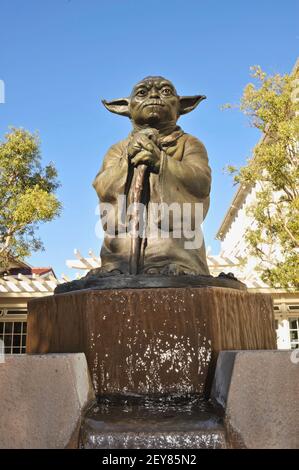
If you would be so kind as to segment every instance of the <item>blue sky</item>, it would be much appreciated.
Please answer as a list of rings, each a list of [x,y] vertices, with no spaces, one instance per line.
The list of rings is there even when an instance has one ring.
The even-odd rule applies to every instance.
[[[109,146],[127,135],[131,126],[128,119],[108,113],[100,103],[101,98],[110,99],[128,95],[134,83],[147,75],[162,75],[172,80],[180,94],[205,94],[208,98],[192,113],[181,118],[179,122],[183,129],[201,139],[207,148],[213,173],[213,181],[210,210],[204,226],[206,244],[211,246],[214,253],[219,252],[219,243],[213,239],[235,191],[229,176],[222,173],[225,164],[243,164],[259,136],[238,111],[221,111],[221,105],[228,102],[237,102],[243,88],[249,80],[249,66],[259,64],[269,73],[290,72],[298,56],[299,36],[299,0],[225,0],[147,0],[0,0],[0,79],[4,80],[6,88],[6,103],[0,105],[0,140],[10,125],[39,131],[42,142],[43,163],[53,161],[58,169],[61,185],[58,194],[64,208],[61,218],[41,226],[40,231],[46,250],[29,258],[29,262],[38,266],[53,266],[57,274],[69,273],[64,261],[73,257],[73,248],[79,248],[85,256],[90,248],[99,254],[100,242],[95,235],[97,197],[90,183],[101,166],[102,158]]]

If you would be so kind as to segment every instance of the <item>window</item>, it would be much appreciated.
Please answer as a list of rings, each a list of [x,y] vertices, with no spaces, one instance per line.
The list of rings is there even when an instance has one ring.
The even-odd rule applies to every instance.
[[[289,312],[290,311],[298,311],[299,313],[299,305],[294,304],[292,305],[288,305]]]
[[[290,337],[291,349],[294,349],[299,348],[299,317],[292,317],[294,318],[289,318],[289,327]]]
[[[0,338],[4,343],[4,354],[24,354],[26,351],[27,320],[27,311],[20,309],[2,309],[0,312]]]

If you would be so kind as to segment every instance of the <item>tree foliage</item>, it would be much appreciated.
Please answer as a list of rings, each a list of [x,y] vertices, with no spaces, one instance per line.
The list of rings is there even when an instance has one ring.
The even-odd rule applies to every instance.
[[[39,223],[50,221],[60,214],[61,205],[54,193],[59,185],[57,181],[57,171],[52,163],[42,168],[41,162],[40,145],[39,136],[22,129],[12,128],[0,144],[0,267],[6,267],[11,258],[23,258],[38,250],[43,249],[42,241],[36,235]]]
[[[262,137],[254,149],[252,157],[248,160],[246,165],[238,169],[229,166],[229,171],[234,174],[234,180],[241,185],[256,189],[256,200],[248,207],[248,213],[252,218],[253,224],[247,228],[245,236],[249,246],[249,255],[254,256],[260,261],[258,269],[261,273],[261,278],[274,287],[299,288],[299,155],[298,150],[299,122],[298,95],[299,81],[296,76],[275,74],[271,76],[267,75],[258,65],[252,68],[253,83],[249,83],[245,88],[238,108],[248,117],[251,125],[261,131]]]

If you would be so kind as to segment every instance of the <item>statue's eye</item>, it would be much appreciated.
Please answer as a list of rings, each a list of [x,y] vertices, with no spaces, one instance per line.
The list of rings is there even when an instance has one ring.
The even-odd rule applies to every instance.
[[[147,90],[145,89],[139,89],[136,94],[138,96],[145,96],[147,94]]]
[[[172,92],[171,88],[166,87],[162,89],[161,92],[163,95],[168,96],[172,94]]]

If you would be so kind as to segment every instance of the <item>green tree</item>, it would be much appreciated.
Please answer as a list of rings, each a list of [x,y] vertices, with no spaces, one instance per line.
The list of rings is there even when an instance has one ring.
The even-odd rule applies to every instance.
[[[59,185],[57,181],[57,172],[52,162],[43,168],[41,164],[40,143],[38,136],[23,129],[12,128],[0,144],[0,267],[6,267],[12,257],[21,259],[28,256],[33,252],[43,249],[42,241],[36,235],[39,223],[50,221],[60,214],[61,205],[55,195],[55,191]]]
[[[245,236],[249,246],[248,254],[257,258],[260,262],[257,268],[261,274],[261,278],[273,287],[299,288],[299,161],[298,144],[299,128],[298,95],[299,81],[296,75],[283,75],[277,74],[270,76],[263,72],[260,66],[255,66],[251,68],[254,83],[249,83],[245,88],[238,107],[249,119],[251,126],[261,131],[262,137],[254,149],[252,157],[248,159],[246,165],[238,169],[230,166],[228,170],[234,174],[234,181],[246,187],[255,188],[257,192],[255,202],[248,207],[248,214],[253,220],[253,225],[246,230]]]

